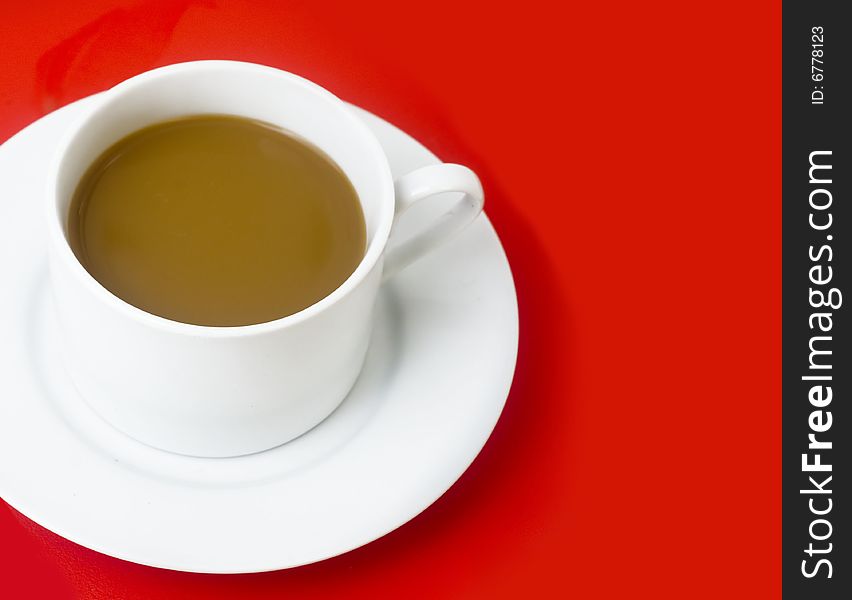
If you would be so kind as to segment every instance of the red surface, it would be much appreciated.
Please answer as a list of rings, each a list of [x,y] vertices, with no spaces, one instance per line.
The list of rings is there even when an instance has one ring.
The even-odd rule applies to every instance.
[[[122,562],[73,545],[0,505],[0,596],[7,598],[676,598],[760,598],[780,596],[780,2],[586,2],[558,11],[546,3],[526,2],[510,9],[493,2],[353,3],[198,1],[196,2],[4,2],[0,12],[0,140],[48,111],[154,66],[190,59],[231,58],[272,64],[303,75],[406,129],[445,159],[470,165],[483,177],[489,214],[502,238],[516,276],[521,316],[521,347],[516,379],[503,417],[484,451],[457,485],[415,521],[360,550],[318,564],[283,572],[242,576],[204,576],[163,571]]]

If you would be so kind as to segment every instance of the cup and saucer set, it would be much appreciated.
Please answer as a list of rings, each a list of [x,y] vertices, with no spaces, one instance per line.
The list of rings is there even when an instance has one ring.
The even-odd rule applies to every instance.
[[[138,75],[105,92],[70,104],[36,121],[0,146],[0,432],[0,498],[30,519],[69,540],[114,557],[161,568],[204,573],[239,573],[277,570],[311,563],[355,549],[399,527],[433,503],[461,476],[483,447],[501,414],[512,381],[518,345],[518,310],[512,275],[501,243],[484,213],[482,186],[469,168],[444,163],[405,132],[300,77],[270,67],[231,61],[199,61],[172,65]],[[210,327],[173,321],[148,313],[112,295],[85,270],[69,247],[65,222],[71,195],[91,162],[112,143],[141,128],[168,119],[203,113],[231,114],[276,124],[312,142],[335,161],[355,187],[364,215],[368,242],[363,260],[339,288],[306,309],[275,321],[238,327]]]

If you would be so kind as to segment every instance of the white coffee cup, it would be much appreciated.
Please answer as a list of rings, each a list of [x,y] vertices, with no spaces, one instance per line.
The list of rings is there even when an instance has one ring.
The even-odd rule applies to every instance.
[[[104,419],[133,438],[163,450],[203,457],[236,456],[260,451],[285,443],[317,425],[341,403],[361,371],[370,338],[373,307],[382,279],[400,270],[474,220],[483,207],[483,191],[475,174],[464,166],[445,164],[423,167],[394,181],[387,160],[377,139],[343,102],[329,92],[301,77],[269,67],[232,61],[199,61],[166,66],[131,78],[100,95],[94,108],[66,136],[48,175],[47,203],[51,281],[68,371],[85,401]],[[365,215],[368,242],[365,256],[351,276],[336,290],[313,305],[291,316],[265,323],[235,327],[207,327],[171,321],[136,308],[105,289],[82,267],[67,241],[67,217],[70,200],[86,168],[115,141],[149,124],[181,116],[206,113],[239,115],[271,123],[299,135],[323,150],[340,166],[355,187]],[[386,251],[395,217],[421,199],[449,191],[464,193],[456,206],[407,241]]]

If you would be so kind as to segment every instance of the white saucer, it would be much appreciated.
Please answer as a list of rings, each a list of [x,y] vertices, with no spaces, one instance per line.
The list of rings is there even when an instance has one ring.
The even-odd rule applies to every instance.
[[[232,459],[201,459],[170,454],[142,445],[113,429],[88,409],[71,385],[57,357],[55,316],[48,287],[41,216],[45,167],[63,130],[87,110],[88,98],[52,113],[18,133],[0,149],[0,496],[20,512],[59,535],[100,552],[134,562],[183,571],[226,573],[269,571],[311,563],[357,548],[395,529],[428,507],[458,479],[486,442],[504,406],[513,375],[518,341],[517,301],[509,266],[495,231],[484,216],[452,242],[387,283],[379,297],[376,328],[364,371],[349,397],[325,422],[296,440],[268,452]],[[381,140],[395,176],[439,160],[401,130],[361,109],[353,108]],[[406,220],[424,218],[424,210]]]

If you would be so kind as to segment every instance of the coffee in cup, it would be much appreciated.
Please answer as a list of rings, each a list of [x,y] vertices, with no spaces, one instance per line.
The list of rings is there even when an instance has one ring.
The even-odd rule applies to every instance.
[[[363,258],[366,244],[365,220],[356,190],[341,169],[318,147],[277,127],[251,119],[227,115],[196,115],[155,123],[127,135],[105,150],[84,173],[69,207],[69,243],[80,262],[98,282],[122,300],[155,315],[184,323],[209,326],[240,326],[268,322],[296,313],[328,295],[350,276]]]

